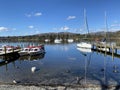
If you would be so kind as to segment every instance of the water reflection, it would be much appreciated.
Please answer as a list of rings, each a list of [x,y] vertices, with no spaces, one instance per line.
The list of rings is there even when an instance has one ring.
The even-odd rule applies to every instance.
[[[78,47],[77,50],[78,50],[83,54],[87,53],[91,53],[93,51],[91,49],[87,48],[82,48]]]
[[[6,55],[0,56],[1,62],[0,60],[0,65],[5,62],[7,63],[17,60],[19,58],[19,54],[18,53],[14,53],[10,55]]]
[[[18,59],[21,60],[39,60],[45,57],[45,53],[42,53],[38,55],[33,55],[32,56],[30,55],[22,56]]]
[[[10,55],[6,55],[0,56],[0,60],[1,60],[0,62],[0,66],[6,65],[6,72],[8,69],[7,64],[11,63],[12,61],[15,67],[15,65],[14,61],[15,61],[19,58],[19,54],[18,53],[14,53]]]
[[[77,50],[79,50],[84,57],[84,85],[86,85],[87,81],[86,82],[87,78],[87,73],[91,60],[92,50],[88,48],[79,48],[81,47],[77,48]]]
[[[42,54],[35,56],[22,56],[18,58],[14,59],[14,56],[8,59],[5,57],[0,57],[1,61],[2,61],[0,64],[1,65],[0,70],[0,81],[2,82],[13,83],[13,81],[14,79],[21,82],[22,83],[34,84],[51,85],[57,84],[66,85],[66,83],[69,85],[73,85],[77,84],[81,85],[92,84],[98,84],[102,86],[103,85],[108,84],[110,85],[115,83],[120,84],[120,62],[119,58],[114,57],[114,59],[113,61],[110,55],[105,55],[105,53],[99,52],[94,52],[89,49],[77,48],[76,50],[76,44],[63,44],[65,45],[59,44],[61,45],[47,45],[45,46],[47,54]],[[31,73],[31,68],[36,69],[34,73]],[[11,61],[13,63],[8,63]],[[6,69],[8,71],[5,71],[5,67]],[[32,61],[35,60],[37,61]]]

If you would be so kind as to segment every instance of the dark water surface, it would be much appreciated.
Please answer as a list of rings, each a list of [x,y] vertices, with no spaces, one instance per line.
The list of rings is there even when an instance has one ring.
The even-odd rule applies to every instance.
[[[113,58],[109,55],[105,55],[104,53],[96,52],[93,51],[88,53],[79,51],[77,48],[76,43],[72,43],[74,44],[52,44],[54,45],[49,44],[45,44],[45,49],[46,53],[44,54],[39,55],[35,56],[27,56],[19,57],[11,56],[13,61],[9,62],[7,62],[1,61],[5,58],[1,56],[0,59],[1,60],[0,67],[0,82],[3,83],[13,83],[13,80],[15,80],[19,82],[19,83],[36,84],[45,84],[47,85],[52,84],[56,85],[57,84],[64,85],[83,84],[100,84],[100,85],[104,84],[108,85],[115,84],[115,85],[120,84],[120,59],[115,57]],[[23,44],[27,45],[29,43],[8,43],[12,45]],[[35,67],[37,68],[35,72],[31,72],[31,68],[33,67]],[[1,43],[1,45],[5,44],[7,43]],[[16,58],[17,60],[13,59]]]

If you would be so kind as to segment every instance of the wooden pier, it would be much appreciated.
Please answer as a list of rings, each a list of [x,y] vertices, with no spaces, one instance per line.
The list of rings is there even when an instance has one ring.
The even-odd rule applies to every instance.
[[[98,43],[94,43],[92,49],[92,50],[100,52],[104,52],[105,54],[109,54],[113,55],[111,56],[116,55],[117,57],[120,56],[120,52],[117,52],[120,50],[120,46],[117,46],[113,44],[109,44],[105,43],[107,44]]]

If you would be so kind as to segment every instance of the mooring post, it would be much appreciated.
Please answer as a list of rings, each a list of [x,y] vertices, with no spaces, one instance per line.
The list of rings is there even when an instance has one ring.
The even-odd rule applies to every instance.
[[[112,44],[112,61],[114,58],[114,46]]]
[[[98,45],[96,45],[96,50],[98,55]]]
[[[4,45],[4,51],[6,56],[6,47]]]

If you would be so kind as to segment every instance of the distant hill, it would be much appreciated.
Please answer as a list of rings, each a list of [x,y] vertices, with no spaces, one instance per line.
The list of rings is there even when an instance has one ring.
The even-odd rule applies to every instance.
[[[83,38],[85,38],[85,34],[74,33],[68,32],[61,32],[57,33],[52,32],[48,33],[42,33],[33,35],[19,36],[14,36],[0,37],[0,41],[3,41],[1,42],[6,41],[38,41],[43,42],[46,40],[44,39],[49,39],[53,42],[56,38],[60,38],[64,40],[62,41],[64,41],[69,38],[71,38],[75,40],[73,41],[78,41],[82,39]],[[92,39],[94,41],[95,38],[100,38],[101,39],[105,37],[106,35],[107,37],[108,38],[112,40],[119,40],[120,38],[119,39],[120,35],[120,31],[112,32],[107,32],[105,36],[105,32],[103,31],[99,31],[101,32],[89,33],[91,34],[87,35],[87,39]]]

